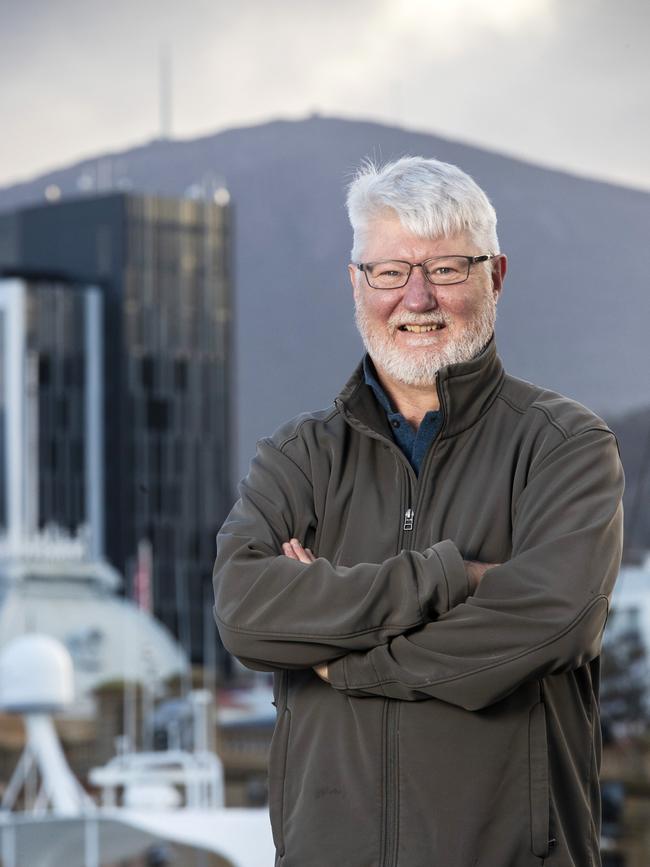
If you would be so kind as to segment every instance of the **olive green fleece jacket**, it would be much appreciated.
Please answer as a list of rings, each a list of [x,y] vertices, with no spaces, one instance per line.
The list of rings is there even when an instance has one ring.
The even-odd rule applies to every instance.
[[[493,340],[475,360],[441,369],[437,385],[444,421],[417,477],[391,435],[387,420],[358,368],[331,408],[296,418],[260,444],[237,502],[218,536],[215,570],[216,618],[224,646],[250,667],[275,671],[276,724],[269,765],[270,813],[279,867],[593,867],[600,864],[598,662],[602,633],[621,555],[623,474],[614,437],[602,420],[572,400],[504,374]],[[306,565],[281,555],[281,543],[296,536],[318,556]],[[472,595],[462,559],[501,564],[489,569]],[[328,661],[331,685],[318,678],[311,666]]]

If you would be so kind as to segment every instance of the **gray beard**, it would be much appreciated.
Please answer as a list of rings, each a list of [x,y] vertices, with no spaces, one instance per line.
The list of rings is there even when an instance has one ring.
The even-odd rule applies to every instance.
[[[378,333],[372,330],[364,309],[355,300],[355,320],[366,350],[377,367],[383,370],[394,380],[410,386],[426,387],[435,385],[437,373],[443,367],[471,360],[480,353],[492,336],[496,320],[496,300],[490,286],[486,291],[483,304],[474,319],[466,325],[461,333],[440,350],[408,352],[395,346],[386,332]]]

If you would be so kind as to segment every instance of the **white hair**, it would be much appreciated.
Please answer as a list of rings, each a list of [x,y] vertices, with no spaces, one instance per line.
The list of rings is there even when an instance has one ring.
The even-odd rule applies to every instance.
[[[348,189],[347,208],[354,235],[352,254],[352,261],[358,261],[368,224],[374,219],[386,215],[386,210],[392,210],[406,229],[422,239],[448,237],[467,230],[472,240],[487,253],[494,254],[499,252],[495,211],[487,196],[471,177],[456,166],[433,159],[407,156],[381,167],[367,159],[360,167]]]

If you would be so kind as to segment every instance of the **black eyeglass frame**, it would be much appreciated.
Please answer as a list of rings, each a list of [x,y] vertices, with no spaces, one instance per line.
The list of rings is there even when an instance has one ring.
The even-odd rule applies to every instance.
[[[370,288],[376,289],[380,291],[389,291],[396,289],[402,288],[409,282],[413,268],[417,267],[421,267],[426,280],[431,284],[439,286],[456,285],[465,282],[469,279],[471,265],[497,258],[502,254],[498,254],[488,254],[476,256],[468,256],[457,254],[453,254],[442,256],[432,257],[420,263],[411,263],[404,260],[387,259],[364,263],[355,263],[357,268],[365,274],[366,280]],[[467,260],[467,274],[463,279],[450,282],[441,283],[437,283],[429,277],[424,267],[427,263],[439,260],[449,259],[450,258],[458,258]],[[398,286],[384,287],[379,287],[371,285],[368,273],[368,269],[373,266],[388,262],[394,262],[398,264],[403,264],[408,266],[409,270],[404,282]]]

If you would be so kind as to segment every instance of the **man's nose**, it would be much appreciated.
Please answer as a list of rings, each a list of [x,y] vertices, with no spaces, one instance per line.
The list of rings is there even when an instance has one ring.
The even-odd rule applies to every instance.
[[[402,300],[402,305],[407,309],[414,312],[418,312],[432,309],[437,307],[436,287],[427,280],[425,276],[421,265],[413,265],[409,279],[404,289],[404,294]]]

